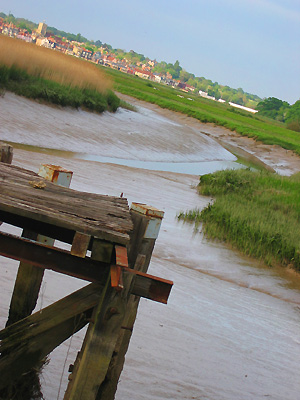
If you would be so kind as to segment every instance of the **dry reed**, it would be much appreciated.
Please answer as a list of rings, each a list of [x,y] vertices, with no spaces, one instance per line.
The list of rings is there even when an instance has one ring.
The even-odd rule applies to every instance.
[[[94,89],[101,93],[105,92],[112,87],[111,80],[95,65],[89,62],[46,48],[37,46],[31,43],[27,43],[21,40],[11,38],[6,36],[0,35],[0,64],[10,67],[14,65],[32,75],[40,77],[54,81],[60,84],[67,85],[74,87]]]

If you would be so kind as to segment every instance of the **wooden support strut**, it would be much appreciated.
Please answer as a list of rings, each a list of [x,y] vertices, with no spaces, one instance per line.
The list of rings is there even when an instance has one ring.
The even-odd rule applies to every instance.
[[[158,235],[164,212],[153,207],[148,206],[144,204],[132,203],[131,210],[131,215],[134,226],[134,228],[130,238],[130,242],[128,250],[128,257],[129,267],[133,268],[141,273],[147,272],[156,239]],[[125,356],[129,345],[137,312],[140,297],[136,296],[128,296],[126,310],[121,329],[119,335],[109,367],[107,371],[106,378],[100,386],[97,395],[96,400],[114,400],[116,389],[125,360]],[[130,288],[129,292],[133,293]]]
[[[93,307],[97,305],[101,296],[102,286],[95,283],[93,283],[71,294],[49,306],[11,325],[0,331],[0,351],[2,355],[0,358],[0,390],[10,382],[17,380],[20,376],[36,366],[37,363],[65,340],[71,336],[87,324],[92,312]]]
[[[96,260],[88,257],[83,258],[73,255],[69,252],[55,247],[50,247],[30,240],[5,233],[0,232],[0,255],[30,264],[42,270],[48,269],[91,282],[96,282],[104,285],[106,281],[107,272],[111,266],[111,263]],[[133,294],[166,304],[173,282],[125,267],[127,266],[120,264],[116,267],[121,268],[124,278],[128,275],[133,281],[131,292]],[[102,252],[97,253],[102,257]],[[94,238],[94,243],[98,242]],[[102,245],[99,242],[98,246]]]
[[[42,314],[47,309],[41,311],[39,315],[25,318],[0,332],[0,337],[3,341],[0,351],[0,370],[7,372],[0,384],[4,387],[10,375],[18,377],[51,351],[60,343],[86,324],[89,317],[90,323],[81,351],[75,364],[64,399],[106,400],[113,399],[117,384],[123,365],[137,311],[140,296],[166,304],[173,282],[146,274],[164,212],[151,207],[133,202],[131,210],[131,217],[134,226],[127,249],[114,243],[128,243],[128,230],[126,242],[122,241],[110,243],[105,235],[106,241],[84,228],[79,232],[81,225],[73,230],[72,247],[70,252],[53,247],[53,241],[49,242],[47,237],[39,238],[43,244],[37,242],[38,236],[26,231],[21,238],[11,235],[0,233],[0,254],[23,262],[24,268],[19,267],[19,273],[23,274],[23,278],[17,277],[14,293],[20,303],[11,302],[11,310],[18,309],[23,299],[22,293],[32,302],[20,313],[9,320],[8,324],[31,313],[37,298],[44,271],[46,268],[93,282],[88,288],[91,288],[92,303],[84,301],[71,310],[71,314],[62,312],[58,319],[53,317],[51,321],[43,322]],[[18,329],[25,329],[28,323],[27,339],[23,342],[18,335]],[[46,224],[40,225],[48,232],[51,228],[51,221],[46,220]],[[12,209],[1,210],[8,213],[7,218],[14,218]],[[86,257],[86,251],[91,248],[92,257]],[[27,353],[31,355],[23,365],[23,358]],[[65,300],[58,307],[65,307],[69,300]],[[7,335],[12,335],[13,342],[7,341]],[[49,165],[43,173],[46,177]],[[59,182],[56,172],[54,181]],[[69,232],[64,232],[67,236],[69,241]],[[23,219],[30,219],[26,214]],[[55,308],[55,303],[49,315]]]
[[[13,155],[13,147],[5,143],[0,142],[0,162],[11,164],[12,163]],[[0,224],[1,226],[2,222],[0,219]]]
[[[136,297],[129,296],[136,292],[132,289],[136,286],[136,279],[132,279],[131,273],[126,276],[125,272],[135,271],[136,276],[148,276],[146,274],[163,215],[163,212],[141,204],[133,204],[131,211],[134,227],[130,240],[128,255],[128,261],[130,268],[122,268],[124,284],[124,290],[108,291],[105,297],[105,301],[95,308],[93,316],[94,326],[89,328],[84,343],[82,350],[77,358],[64,399],[78,400],[82,398],[89,400],[104,400],[113,399],[121,371],[123,367],[125,354],[128,347],[137,311],[138,302]],[[119,287],[120,283],[117,270],[113,270],[112,282]],[[144,290],[141,285],[139,296]],[[160,290],[155,294],[160,298]]]
[[[17,321],[31,314],[36,305],[44,273],[44,270],[28,263],[21,262],[19,266],[9,311],[9,316],[6,325],[8,326]],[[39,173],[40,176],[52,182],[65,187],[69,187],[73,173],[60,167],[46,164],[41,166]],[[54,243],[54,239],[25,230],[24,229],[22,236],[45,244],[52,247]]]

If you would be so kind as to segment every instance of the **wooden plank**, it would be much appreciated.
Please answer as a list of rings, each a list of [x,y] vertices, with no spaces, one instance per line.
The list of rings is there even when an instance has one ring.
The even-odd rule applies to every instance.
[[[41,185],[41,190],[34,186],[42,180],[38,175],[26,170],[13,166],[2,164],[0,167],[0,210],[36,220],[47,224],[56,225],[63,228],[88,234],[117,243],[124,244],[128,243],[129,239],[128,234],[132,228],[132,224],[127,201],[125,198],[92,194],[80,192],[65,188],[59,187],[50,182],[46,182],[45,186]]]
[[[51,270],[92,282],[104,284],[107,271],[110,269],[111,264],[107,262],[93,259],[89,257],[82,258],[72,255],[67,251],[53,247],[49,247],[29,240],[12,235],[0,232],[0,255],[25,262],[30,263],[35,266]],[[133,281],[131,289],[131,293],[159,302],[166,303],[173,283],[172,282],[125,267],[121,266],[124,276],[129,275]],[[104,252],[100,251],[95,253],[102,256]],[[95,241],[98,247],[100,242]]]

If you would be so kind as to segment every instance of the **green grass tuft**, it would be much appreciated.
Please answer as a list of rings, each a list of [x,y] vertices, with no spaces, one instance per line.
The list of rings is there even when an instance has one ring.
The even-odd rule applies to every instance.
[[[284,266],[290,265],[296,270],[300,272],[300,173],[288,178],[261,171],[257,172],[242,170],[227,170],[201,176],[198,188],[200,194],[214,196],[215,200],[202,210],[197,209],[179,214],[179,218],[184,220],[193,221],[198,225],[201,221],[203,231],[209,238],[221,240],[230,243],[245,254],[261,259],[269,265],[279,263]]]

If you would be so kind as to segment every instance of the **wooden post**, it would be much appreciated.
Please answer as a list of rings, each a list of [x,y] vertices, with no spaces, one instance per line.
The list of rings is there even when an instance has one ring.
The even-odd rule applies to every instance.
[[[13,155],[13,147],[5,143],[0,142],[0,162],[11,164],[12,163]],[[2,221],[0,221],[0,225],[2,225]]]
[[[156,240],[158,236],[164,212],[155,208],[142,204],[136,203],[132,203],[131,210],[131,216],[134,224],[134,228],[130,238],[130,242],[128,252],[128,256],[129,266],[142,272],[147,272]],[[105,380],[100,387],[97,394],[96,400],[114,400],[120,375],[122,371],[125,360],[125,356],[129,345],[137,313],[140,297],[132,295],[130,295],[127,302],[126,310],[122,326]]]
[[[21,262],[19,266],[18,272],[11,301],[8,320],[5,326],[8,326],[26,317],[31,314],[36,305],[43,277],[45,271],[30,264]],[[61,186],[68,187],[70,186],[72,176],[72,172],[64,169],[58,166],[55,166],[46,164],[41,166],[38,174],[45,179]],[[55,240],[24,229],[22,236],[40,242],[49,246],[53,246]]]
[[[0,162],[11,164],[12,163],[13,155],[13,148],[12,146],[5,143],[0,142]]]
[[[97,391],[106,374],[115,345],[119,330],[123,320],[124,314],[123,302],[119,294],[111,285],[111,279],[109,271],[105,287],[102,291],[100,301],[94,308],[89,326],[80,352],[77,357],[72,373],[69,378],[69,384],[65,394],[64,399],[78,400],[83,399],[88,400],[96,398]],[[91,257],[95,259],[102,258],[101,241],[94,238]]]
[[[113,399],[115,394],[119,377],[123,367],[125,356],[129,343],[137,311],[139,297],[130,295],[132,276],[124,275],[124,289],[120,291],[111,287],[109,276],[102,300],[94,310],[91,323],[87,332],[82,349],[77,357],[64,400],[78,400],[83,398],[87,400],[104,399]],[[130,240],[128,251],[129,266],[143,272],[147,271],[151,256],[163,216],[163,212],[154,208],[139,204],[133,204],[131,210],[134,227]]]

